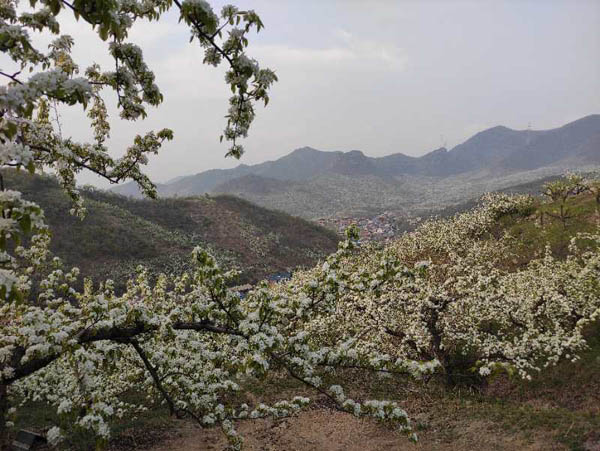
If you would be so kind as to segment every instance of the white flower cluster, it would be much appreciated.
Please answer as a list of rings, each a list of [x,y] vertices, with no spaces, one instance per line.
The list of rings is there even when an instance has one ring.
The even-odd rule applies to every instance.
[[[45,96],[53,97],[62,102],[72,105],[76,103],[87,103],[91,95],[91,87],[87,80],[83,78],[69,78],[67,74],[60,69],[41,72],[30,77],[28,81],[24,83],[11,86],[4,86],[0,87],[0,108],[9,112],[13,112],[19,114],[30,105],[36,103],[40,97]]]
[[[501,215],[531,215],[532,199],[526,196],[487,195],[482,207],[447,220],[428,220],[414,232],[405,235],[382,250],[368,247],[357,254],[343,250],[316,269],[296,273],[289,285],[278,288],[304,305],[319,304],[321,315],[314,315],[304,327],[325,346],[343,337],[360,337],[355,348],[362,352],[384,352],[392,359],[396,358],[436,362],[451,384],[487,376],[496,368],[518,373],[527,378],[562,359],[575,359],[586,344],[583,332],[586,326],[597,319],[600,313],[600,252],[600,233],[575,237],[566,260],[549,253],[532,259],[525,268],[512,265],[515,238],[505,234],[498,236],[491,231]],[[370,361],[371,367],[377,367],[378,361]],[[422,363],[417,370],[424,373]]]
[[[0,324],[0,384],[8,385],[12,399],[45,401],[55,406],[61,421],[48,437],[54,441],[74,428],[88,430],[103,440],[108,440],[111,422],[129,412],[139,412],[155,402],[165,403],[175,415],[194,417],[204,425],[220,424],[233,447],[238,449],[243,444],[232,423],[234,419],[289,415],[308,404],[309,398],[300,397],[266,406],[236,405],[236,393],[251,380],[281,369],[337,402],[340,408],[356,415],[370,415],[377,418],[396,421],[407,434],[411,433],[407,415],[393,404],[358,404],[323,388],[322,376],[343,368],[362,368],[383,373],[397,373],[420,377],[435,371],[439,362],[417,362],[357,348],[358,340],[346,340],[333,346],[322,346],[301,326],[327,310],[308,300],[278,294],[265,285],[259,287],[242,300],[226,288],[228,278],[235,274],[222,272],[211,255],[198,247],[192,254],[197,270],[172,279],[162,276],[152,285],[143,268],[124,294],[117,297],[108,282],[96,289],[87,281],[82,291],[73,289],[78,277],[78,270],[64,271],[59,266],[42,279],[37,290],[39,303],[4,302],[0,308],[3,320]],[[121,394],[133,389],[147,394],[147,403],[129,404],[121,400]],[[329,261],[335,268],[337,258],[347,251],[341,251]],[[6,192],[4,196],[13,200],[20,197]]]
[[[29,166],[33,159],[33,154],[29,146],[14,142],[15,141],[9,141],[0,144],[0,165],[5,166],[3,165],[9,164],[13,166]]]

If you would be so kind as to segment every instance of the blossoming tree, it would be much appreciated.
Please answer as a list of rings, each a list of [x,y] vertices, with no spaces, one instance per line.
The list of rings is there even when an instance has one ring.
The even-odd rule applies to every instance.
[[[545,212],[551,217],[560,219],[565,230],[567,227],[567,221],[573,217],[567,206],[567,200],[589,189],[593,187],[593,183],[586,181],[580,174],[569,173],[564,178],[544,184],[543,189],[543,194],[556,203],[558,208],[556,212],[549,211]]]
[[[89,280],[77,291],[78,269],[64,269],[58,259],[49,257],[50,234],[40,207],[4,185],[0,175],[0,417],[0,439],[6,438],[21,401],[42,400],[55,407],[59,421],[47,434],[51,444],[59,443],[72,428],[93,431],[101,447],[109,437],[111,421],[159,402],[167,405],[173,415],[190,417],[205,425],[220,425],[234,448],[242,447],[232,421],[240,418],[287,415],[305,405],[309,399],[297,397],[270,405],[246,405],[237,394],[249,380],[275,371],[285,373],[329,397],[338,408],[358,415],[372,415],[380,419],[396,421],[404,431],[411,432],[407,414],[393,402],[359,402],[347,398],[339,385],[325,386],[322,375],[337,367],[358,366],[417,376],[433,371],[437,363],[381,358],[376,351],[355,350],[356,336],[345,332],[333,346],[323,346],[301,327],[308,319],[330,314],[332,297],[323,301],[280,295],[260,286],[242,301],[225,287],[234,272],[223,272],[208,253],[199,248],[194,251],[195,270],[176,277],[162,276],[152,284],[143,268],[121,296],[116,294],[110,280],[95,285]],[[30,0],[28,10],[13,0],[0,1],[0,49],[14,66],[0,71],[5,83],[0,88],[0,166],[33,172],[51,169],[73,201],[71,213],[85,217],[85,208],[76,187],[76,174],[88,170],[112,182],[133,179],[148,196],[156,196],[155,187],[141,170],[149,154],[157,153],[163,141],[172,139],[172,131],[165,129],[137,136],[122,158],[113,159],[106,145],[111,126],[104,98],[114,93],[121,121],[145,118],[147,105],[158,106],[164,98],[140,48],[127,39],[132,25],[139,20],[157,21],[169,9],[177,10],[208,65],[227,64],[225,80],[233,92],[222,138],[231,143],[228,154],[238,158],[244,151],[238,140],[246,136],[253,119],[255,102],[268,103],[268,91],[277,76],[246,55],[249,33],[264,26],[256,13],[226,5],[218,16],[205,0]],[[61,19],[70,14],[90,25],[106,43],[115,66],[108,69],[95,64],[82,69],[71,56],[74,38],[60,34]],[[79,142],[62,136],[49,112],[55,107],[84,107],[95,136],[91,142]],[[32,31],[56,35],[47,50],[35,47],[30,35]],[[132,390],[147,394],[147,402],[136,404],[126,402],[121,395]],[[342,258],[347,251],[347,243],[331,260]]]
[[[599,224],[600,224],[600,174],[596,174],[595,177],[591,177],[586,179],[584,184],[585,190],[591,194],[594,198],[595,202],[596,217]]]
[[[439,364],[437,373],[450,385],[465,383],[479,385],[493,372],[504,370],[530,380],[536,373],[561,360],[575,360],[587,346],[585,334],[600,318],[600,234],[580,234],[573,237],[566,260],[552,255],[548,247],[542,255],[533,255],[526,266],[515,265],[516,238],[497,230],[497,220],[506,215],[527,218],[533,210],[533,199],[527,196],[488,195],[480,207],[446,220],[436,219],[425,222],[414,232],[406,234],[382,249],[370,247],[303,272],[297,272],[289,284],[278,287],[288,297],[330,299],[330,314],[311,318],[304,327],[324,345],[334,344],[340,335],[353,334],[357,339],[356,349],[366,353],[372,350],[387,354],[386,361],[397,359],[434,360]]]

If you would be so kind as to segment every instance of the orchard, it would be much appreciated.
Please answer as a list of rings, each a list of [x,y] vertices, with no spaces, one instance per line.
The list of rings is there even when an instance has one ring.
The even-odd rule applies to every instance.
[[[431,220],[383,248],[359,247],[355,230],[351,229],[337,251],[314,269],[297,272],[291,281],[273,286],[261,283],[243,299],[229,289],[237,273],[221,269],[211,255],[199,247],[193,253],[194,271],[152,279],[142,267],[123,293],[115,293],[112,281],[85,280],[81,287],[78,268],[67,268],[49,252],[51,234],[40,207],[0,180],[0,442],[6,439],[24,402],[43,401],[56,411],[58,422],[47,432],[48,441],[57,447],[74,429],[94,433],[98,449],[108,444],[112,422],[162,404],[176,417],[193,419],[205,427],[220,426],[235,450],[244,445],[234,426],[238,419],[289,416],[311,402],[302,395],[267,404],[247,405],[239,395],[250,381],[278,374],[300,382],[344,412],[388,422],[416,440],[407,412],[392,400],[352,400],[343,389],[347,370],[357,368],[401,378],[424,380],[440,377],[446,384],[483,384],[490,375],[503,370],[528,379],[561,360],[576,360],[586,345],[583,330],[600,316],[600,235],[593,233],[574,236],[567,258],[556,258],[549,250],[520,268],[511,264],[511,235],[494,233],[494,224],[501,215],[529,215],[533,200],[527,196],[489,195],[478,209],[444,220]],[[106,142],[112,129],[105,98],[116,96],[119,120],[144,120],[147,107],[161,104],[163,97],[141,48],[127,38],[135,21],[159,21],[168,10],[176,10],[202,60],[209,66],[226,65],[225,82],[232,90],[223,138],[230,143],[228,155],[239,158],[258,103],[267,104],[276,75],[246,54],[249,38],[264,27],[257,13],[226,5],[218,14],[205,0],[53,0],[24,2],[0,1],[0,49],[13,66],[0,72],[6,83],[0,87],[0,166],[33,173],[52,172],[73,201],[70,213],[85,218],[85,205],[76,187],[77,174],[88,170],[114,183],[132,179],[151,198],[157,190],[141,168],[173,134],[168,128],[136,136],[121,158],[112,158]],[[105,41],[114,65],[81,67],[71,56],[75,38],[61,34],[61,22],[70,15],[86,23]],[[80,109],[88,118],[95,138],[88,143],[65,139],[50,111],[55,107]],[[31,36],[33,32],[55,35],[48,48],[35,48]],[[123,393],[141,393],[140,402],[125,401]],[[581,187],[597,193],[597,183],[580,180]]]

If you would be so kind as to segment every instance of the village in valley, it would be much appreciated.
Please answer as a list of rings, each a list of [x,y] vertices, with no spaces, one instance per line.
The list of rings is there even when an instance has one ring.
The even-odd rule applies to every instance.
[[[385,211],[378,215],[370,217],[360,217],[348,216],[342,217],[320,218],[315,221],[323,226],[334,230],[342,236],[345,230],[352,225],[356,225],[359,230],[360,240],[366,242],[377,241],[386,242],[404,232],[413,229],[421,220],[421,218],[410,218],[401,213],[392,211]]]

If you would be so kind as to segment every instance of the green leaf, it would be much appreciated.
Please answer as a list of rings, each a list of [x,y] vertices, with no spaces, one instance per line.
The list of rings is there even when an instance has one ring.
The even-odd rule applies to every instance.
[[[19,224],[24,233],[29,233],[31,230],[31,224],[32,226],[31,218],[29,215],[25,215],[20,219]]]
[[[18,129],[16,124],[12,122],[8,122],[5,128],[4,132],[6,136],[10,139],[12,139],[16,134]]]
[[[59,0],[53,0],[49,2],[48,1],[48,6],[50,9],[53,15],[57,15],[60,11],[61,7],[61,4]]]
[[[13,287],[11,291],[11,296],[13,299],[17,304],[20,304],[24,301],[24,297],[23,293],[18,290],[13,286]]]

